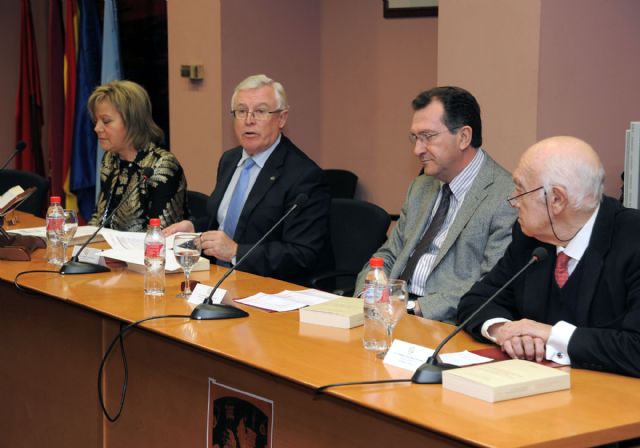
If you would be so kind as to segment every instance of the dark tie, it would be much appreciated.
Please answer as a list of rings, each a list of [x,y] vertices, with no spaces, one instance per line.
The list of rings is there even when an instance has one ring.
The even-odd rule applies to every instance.
[[[442,193],[439,205],[432,220],[408,261],[401,278],[405,280],[410,281],[421,257],[425,254],[441,229],[447,215],[450,203],[450,199],[452,193],[448,184],[443,184],[441,189]]]
[[[239,217],[243,209],[250,176],[249,173],[255,162],[252,158],[245,159],[245,161],[239,178],[231,197],[229,205],[223,225],[223,231],[233,240]]]
[[[565,285],[567,281],[569,276],[568,269],[568,263],[571,258],[563,252],[562,252],[557,255],[555,268],[554,273],[555,279],[559,287],[561,288]]]

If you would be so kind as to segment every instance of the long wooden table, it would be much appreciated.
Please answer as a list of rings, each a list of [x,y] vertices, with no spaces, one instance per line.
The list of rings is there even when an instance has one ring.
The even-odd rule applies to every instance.
[[[29,293],[18,291],[12,283],[16,273],[31,269],[47,269],[43,250],[38,250],[30,262],[0,262],[0,447],[177,447],[206,446],[209,379],[274,401],[273,442],[276,447],[479,446],[587,446],[640,436],[640,380],[621,376],[571,369],[571,390],[491,404],[445,390],[439,385],[416,385],[405,383],[334,388],[318,398],[313,392],[316,387],[333,382],[410,377],[411,373],[385,365],[361,346],[362,328],[344,330],[299,323],[297,312],[271,313],[247,307],[249,318],[220,321],[195,322],[184,319],[166,319],[149,322],[130,332],[125,340],[129,367],[129,383],[124,412],[115,424],[103,417],[98,402],[97,375],[100,358],[121,324],[158,314],[188,314],[192,307],[176,297],[182,274],[167,275],[167,293],[163,299],[145,299],[142,290],[143,276],[126,270],[102,274],[66,276],[50,273],[33,273],[22,276],[19,283],[30,289]],[[395,337],[433,348],[451,329],[449,325],[408,316],[397,327]],[[299,287],[275,280],[237,272],[223,286],[235,297]],[[113,414],[117,408],[123,372],[117,355],[112,358],[105,375],[108,408]],[[462,333],[450,342],[445,352],[483,347]],[[225,272],[213,266],[209,272],[194,273],[192,278],[211,285]],[[32,222],[23,215],[23,225]]]

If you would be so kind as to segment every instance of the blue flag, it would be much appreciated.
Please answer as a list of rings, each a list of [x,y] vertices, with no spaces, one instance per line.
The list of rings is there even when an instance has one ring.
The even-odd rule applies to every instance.
[[[114,80],[118,80],[122,78],[122,74],[120,60],[119,37],[119,32],[116,0],[105,0],[104,5],[103,33],[102,48],[102,60],[101,83],[104,84]],[[104,152],[98,143],[96,155],[96,202],[100,191],[100,180],[99,175]]]
[[[73,138],[73,147],[71,165],[71,190],[77,197],[79,213],[86,221],[90,218],[95,207],[96,163],[96,150],[97,140],[94,130],[94,126],[87,109],[87,101],[91,93],[99,83],[100,78],[101,44],[101,37],[99,31],[100,24],[95,0],[79,0],[79,21],[76,102]]]

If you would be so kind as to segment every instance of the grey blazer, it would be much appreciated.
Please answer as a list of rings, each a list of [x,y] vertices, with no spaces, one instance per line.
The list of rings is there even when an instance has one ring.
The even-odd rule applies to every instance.
[[[474,283],[488,273],[503,254],[511,240],[511,229],[516,217],[516,211],[505,201],[514,188],[510,174],[485,153],[483,164],[451,225],[428,279],[424,296],[418,299],[424,318],[455,323],[457,306],[461,296],[469,290]],[[432,176],[419,175],[411,184],[398,221],[387,241],[373,256],[384,258],[384,270],[390,278],[397,278],[403,271],[410,256],[424,231],[440,187],[440,182]],[[368,268],[366,264],[358,277],[355,291],[361,293]]]

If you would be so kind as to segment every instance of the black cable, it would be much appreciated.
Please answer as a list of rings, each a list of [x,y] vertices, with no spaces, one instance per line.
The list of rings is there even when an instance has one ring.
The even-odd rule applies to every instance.
[[[53,273],[60,274],[58,270],[27,270],[29,271],[25,271],[18,273],[14,279],[14,285],[19,291],[28,292],[27,290],[18,283],[18,280],[22,275],[32,273],[39,273],[37,272],[46,273]]]
[[[399,379],[377,380],[365,381],[345,382],[329,384],[321,386],[315,389],[315,394],[318,395],[322,394],[326,389],[333,387],[356,385],[381,384],[388,383],[410,382],[413,381],[409,378],[410,379]]]
[[[98,391],[100,404],[103,412],[107,419],[111,422],[117,421],[123,410],[128,382],[128,365],[125,351],[124,340],[124,336],[127,331],[141,323],[152,320],[164,318],[183,318],[190,319],[190,315],[159,315],[145,318],[126,325],[122,325],[119,333],[115,336],[104,355],[100,364],[98,375]],[[121,387],[121,396],[119,408],[116,414],[112,417],[108,412],[105,405],[102,388],[102,382],[103,372],[107,359],[113,350],[118,340],[121,351],[121,357],[123,366],[124,376],[123,383]]]

